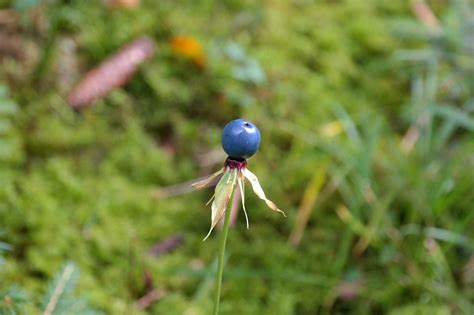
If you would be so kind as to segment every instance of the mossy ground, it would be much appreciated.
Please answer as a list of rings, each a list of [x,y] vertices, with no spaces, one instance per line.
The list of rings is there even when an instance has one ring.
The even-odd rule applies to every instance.
[[[0,7],[16,6],[16,20],[0,30],[0,34],[19,44],[18,53],[0,42],[0,86],[10,91],[0,96],[0,107],[16,103],[16,110],[1,116],[9,128],[0,135],[0,240],[11,246],[0,261],[0,292],[14,288],[28,293],[18,314],[39,314],[48,283],[67,261],[73,261],[81,271],[76,292],[93,308],[108,314],[209,314],[212,308],[213,280],[219,233],[202,242],[210,223],[210,210],[205,205],[212,190],[157,199],[155,189],[187,181],[217,170],[226,159],[220,147],[220,129],[230,120],[243,116],[256,124],[263,135],[260,151],[249,162],[249,168],[257,174],[268,196],[287,212],[287,220],[268,210],[249,190],[246,197],[251,226],[246,230],[242,214],[229,234],[221,308],[222,314],[469,314],[474,296],[473,247],[474,162],[472,56],[459,51],[470,41],[459,35],[463,1],[432,1],[434,11],[448,31],[442,45],[426,39],[430,36],[404,1],[202,1],[149,1],[131,9],[110,8],[98,1],[0,1]],[[122,46],[143,34],[156,40],[156,53],[127,85],[79,112],[72,111],[64,99],[68,90],[86,72]],[[206,64],[199,66],[170,49],[170,39],[184,34],[201,42]],[[429,129],[424,127],[412,151],[404,151],[402,143],[408,128],[426,113],[419,104],[450,106],[448,112],[433,107]],[[396,54],[411,49],[444,50],[450,59],[434,58],[438,66],[433,70],[429,62],[403,61]],[[152,246],[176,233],[184,236],[184,244],[173,251],[155,258],[149,252]],[[144,310],[137,310],[136,301],[151,289],[150,278],[154,287],[165,288],[167,294]],[[295,229],[305,230],[298,246],[289,245],[288,240]],[[299,221],[307,209],[312,210],[306,226]],[[464,74],[454,87],[441,83]]]

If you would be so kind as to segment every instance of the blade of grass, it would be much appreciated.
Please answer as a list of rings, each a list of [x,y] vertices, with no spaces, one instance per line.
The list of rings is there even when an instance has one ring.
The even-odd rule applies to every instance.
[[[299,244],[303,236],[305,229],[310,217],[312,211],[317,201],[320,194],[321,189],[323,185],[326,180],[327,170],[327,162],[322,162],[316,169],[313,175],[304,192],[298,211],[295,223],[292,231],[289,237],[288,241],[291,245],[296,246]]]

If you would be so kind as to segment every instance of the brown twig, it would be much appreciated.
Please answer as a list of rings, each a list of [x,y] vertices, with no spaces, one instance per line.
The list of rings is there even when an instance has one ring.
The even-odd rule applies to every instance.
[[[436,17],[427,3],[423,0],[412,0],[412,10],[420,22],[430,31],[435,34],[439,34],[441,31],[441,26],[439,21]]]
[[[165,253],[171,252],[172,251],[183,244],[184,243],[184,239],[183,235],[179,234],[176,234],[161,241],[151,248],[150,252],[153,256],[157,257]]]
[[[428,120],[428,114],[425,112],[418,116],[417,118],[409,128],[402,139],[401,144],[401,148],[403,152],[407,154],[411,152],[415,146],[419,139],[420,135],[420,131],[427,126]]]
[[[155,302],[160,299],[167,294],[167,290],[165,288],[161,287],[162,288],[155,288],[150,291],[147,293],[136,302],[136,305],[139,310],[142,310],[147,308],[153,304]]]

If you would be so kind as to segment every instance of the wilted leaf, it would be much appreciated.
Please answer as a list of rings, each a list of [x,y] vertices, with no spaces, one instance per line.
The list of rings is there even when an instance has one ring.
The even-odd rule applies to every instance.
[[[265,194],[255,174],[252,173],[252,172],[245,168],[245,169],[241,170],[244,175],[250,182],[255,193],[260,199],[264,200],[267,206],[271,209],[275,211],[279,212],[284,216],[286,217],[286,214],[280,209],[275,205],[275,203],[268,199]]]

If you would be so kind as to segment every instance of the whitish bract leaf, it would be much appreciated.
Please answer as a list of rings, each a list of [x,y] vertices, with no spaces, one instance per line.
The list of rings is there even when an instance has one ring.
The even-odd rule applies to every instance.
[[[233,170],[226,170],[223,175],[216,187],[213,201],[211,207],[212,212],[211,217],[211,227],[208,233],[204,239],[205,240],[209,237],[213,229],[217,224],[222,217],[225,212],[233,192],[236,182],[237,174],[237,170],[235,169]]]
[[[284,216],[286,217],[285,213],[275,205],[272,201],[267,198],[262,188],[256,175],[251,172],[246,168],[242,170],[243,175],[249,180],[255,193],[260,199],[264,200],[267,206],[271,209],[275,211],[279,212]]]
[[[237,180],[238,180],[238,184],[241,194],[241,198],[242,206],[244,213],[246,221],[246,226],[248,230],[249,228],[249,221],[248,216],[246,210],[245,203],[244,184],[245,179],[242,174],[243,173],[240,173]]]

